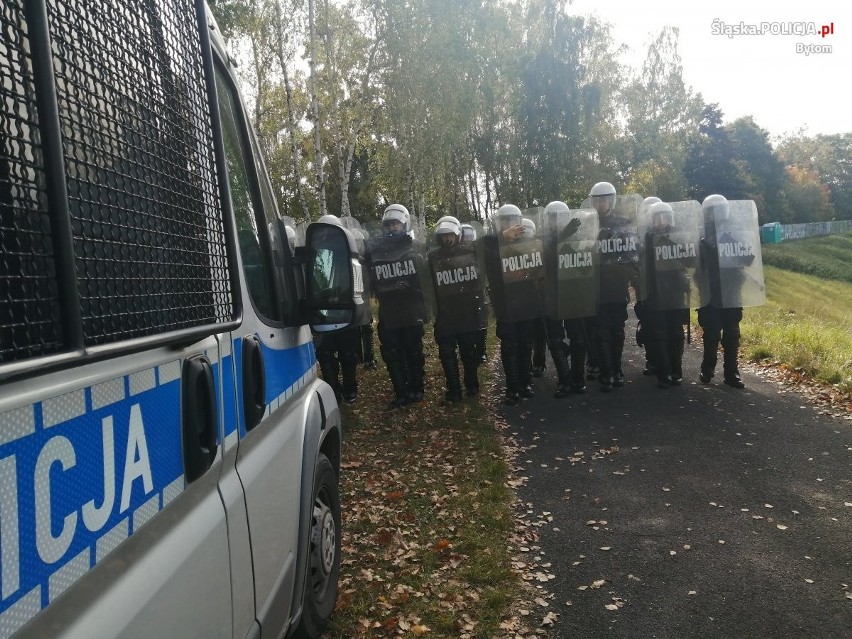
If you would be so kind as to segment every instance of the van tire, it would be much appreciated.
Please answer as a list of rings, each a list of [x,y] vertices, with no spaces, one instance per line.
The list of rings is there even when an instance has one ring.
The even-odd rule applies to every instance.
[[[297,639],[318,639],[327,627],[336,604],[341,552],[341,514],[338,477],[330,461],[324,454],[320,453],[315,466],[313,492],[313,506],[306,579],[301,618],[293,636]]]

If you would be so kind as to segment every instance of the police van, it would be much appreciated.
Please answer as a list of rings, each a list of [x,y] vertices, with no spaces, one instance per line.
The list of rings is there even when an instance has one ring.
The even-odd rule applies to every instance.
[[[310,224],[302,247],[292,251],[292,234],[280,218],[220,33],[202,0],[6,0],[0,13],[0,637],[318,637],[326,626],[335,605],[340,559],[340,414],[332,389],[318,378],[310,331],[344,327],[352,320],[352,239],[342,227]]]

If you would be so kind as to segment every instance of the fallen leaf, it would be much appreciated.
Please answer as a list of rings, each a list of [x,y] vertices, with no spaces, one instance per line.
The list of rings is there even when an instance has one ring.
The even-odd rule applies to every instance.
[[[806,577],[805,582],[809,584],[813,584],[815,582],[811,579],[807,579]]]
[[[588,589],[588,586],[586,585],[582,585],[584,586],[579,586],[577,589],[581,591],[584,591]]]
[[[607,604],[605,607],[606,609],[611,611],[615,611],[619,610],[619,607],[617,605],[613,604]]]
[[[688,592],[688,595],[696,595],[698,591],[692,590]]]
[[[781,530],[786,530],[787,528],[787,526],[781,524],[777,524],[777,528]]]
[[[591,588],[596,589],[602,587],[606,582],[606,581],[602,579],[594,581],[591,585]]]
[[[604,547],[600,547],[600,550],[604,551],[608,551],[611,550],[611,547],[605,546]]]

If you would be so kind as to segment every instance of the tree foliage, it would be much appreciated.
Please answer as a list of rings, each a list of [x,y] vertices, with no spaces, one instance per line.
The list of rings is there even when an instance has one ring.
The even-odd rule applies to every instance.
[[[354,216],[363,221],[377,219],[388,202],[401,202],[422,219],[433,220],[444,214],[483,220],[507,201],[525,208],[558,199],[577,207],[595,181],[607,180],[628,191],[672,201],[719,192],[732,199],[755,199],[763,222],[852,217],[852,133],[810,137],[800,131],[774,148],[767,133],[749,116],[727,124],[719,105],[709,104],[684,79],[676,29],[666,27],[651,37],[644,63],[637,70],[624,65],[610,25],[594,17],[576,15],[566,3],[553,0],[495,1],[461,0],[313,0],[315,33],[313,89],[310,79],[308,0],[213,0],[211,6],[239,67],[251,117],[263,149],[282,213],[301,218],[318,216],[323,188],[330,213]]]

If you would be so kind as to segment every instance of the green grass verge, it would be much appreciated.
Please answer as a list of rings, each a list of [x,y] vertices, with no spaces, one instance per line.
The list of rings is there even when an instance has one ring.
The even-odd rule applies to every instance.
[[[852,267],[852,235],[814,238],[764,248],[764,258],[769,252],[777,254],[763,263],[786,264],[785,268],[765,267],[767,302],[765,306],[746,309],[741,327],[743,335],[742,344],[744,357],[754,360],[768,360],[781,362],[819,381],[835,385],[845,393],[852,392]],[[831,279],[791,270],[837,274]],[[778,256],[781,251],[787,251],[787,256]]]

